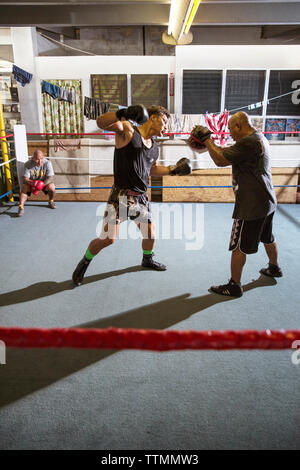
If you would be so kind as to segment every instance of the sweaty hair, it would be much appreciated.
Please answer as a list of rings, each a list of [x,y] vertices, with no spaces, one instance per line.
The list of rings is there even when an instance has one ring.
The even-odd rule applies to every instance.
[[[147,109],[149,117],[152,115],[165,115],[168,119],[170,118],[170,114],[167,109],[162,106],[154,105],[151,106],[147,108]]]

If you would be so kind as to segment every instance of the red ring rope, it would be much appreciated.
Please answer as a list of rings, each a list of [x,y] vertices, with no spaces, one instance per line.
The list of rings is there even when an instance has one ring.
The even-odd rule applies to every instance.
[[[1,136],[0,135],[0,139],[4,139],[7,138],[12,137],[15,135],[13,134],[7,134],[9,135]]]
[[[300,340],[300,330],[274,330],[258,331],[254,330],[234,331],[185,331],[163,330],[127,329],[115,328],[101,329],[57,328],[51,329],[8,327],[0,327],[0,338],[7,347],[28,348],[79,348],[102,349],[137,349],[161,351],[187,349],[289,349],[295,340]]]
[[[26,134],[31,136],[38,135],[44,135],[48,136],[53,135],[53,136],[58,135],[71,135],[75,136],[94,135],[94,136],[99,135],[107,136],[111,135],[115,135],[115,132],[102,132],[86,133],[82,132],[72,133],[66,133],[63,132],[59,133],[28,133]],[[261,131],[262,134],[300,134],[300,131],[283,131],[279,130],[281,131]],[[189,132],[167,132],[163,134],[166,135],[193,135]],[[228,135],[231,133],[227,132],[212,132],[213,135]],[[1,138],[10,137],[14,135],[15,134],[10,134],[3,137]]]

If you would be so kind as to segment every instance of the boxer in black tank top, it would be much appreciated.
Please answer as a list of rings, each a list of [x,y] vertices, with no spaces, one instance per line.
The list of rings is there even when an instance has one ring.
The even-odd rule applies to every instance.
[[[150,139],[151,145],[149,149],[144,143],[139,131],[135,126],[132,138],[128,144],[124,147],[116,148],[114,152],[114,184],[119,188],[125,188],[141,194],[146,193],[149,183],[149,179],[151,168],[157,160],[159,155],[158,145],[153,138]]]
[[[97,118],[97,124],[99,128],[116,132],[114,160],[114,184],[108,200],[101,236],[91,241],[83,258],[79,263],[74,272],[72,278],[75,285],[82,284],[84,275],[91,260],[104,248],[114,243],[117,237],[120,223],[128,217],[136,222],[143,236],[142,245],[143,253],[142,266],[160,271],[166,270],[166,266],[153,260],[153,249],[155,241],[155,228],[151,216],[150,205],[147,195],[150,174],[160,176],[172,174],[176,174],[173,167],[159,166],[157,162],[159,153],[157,143],[153,140],[153,136],[162,136],[166,129],[170,115],[166,109],[160,106],[152,106],[146,110],[141,104],[114,112],[105,113]],[[140,124],[139,128],[135,127],[128,119]]]
[[[146,191],[149,185],[149,178],[151,169],[157,160],[159,155],[158,144],[151,138],[150,143],[150,148],[146,146],[139,132],[138,128],[134,127],[134,131],[131,141],[124,147],[116,148],[114,154],[114,184],[109,197],[106,216],[108,223],[121,223],[129,217],[132,220],[139,219],[138,223],[152,223],[152,218],[150,205]],[[126,211],[124,206],[126,198]],[[123,206],[119,204],[122,199]]]

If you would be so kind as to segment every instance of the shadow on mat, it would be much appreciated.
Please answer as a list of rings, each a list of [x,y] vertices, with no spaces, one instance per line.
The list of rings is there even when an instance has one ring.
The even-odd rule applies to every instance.
[[[292,223],[297,227],[300,228],[300,221],[290,214],[284,209],[283,209],[282,205],[279,205],[277,209],[278,211],[279,212],[285,217]]]
[[[18,205],[10,205],[0,204],[0,215],[6,215],[13,218],[16,217],[17,217],[18,207]],[[9,212],[12,208],[15,212]]]
[[[6,364],[0,367],[0,406],[4,406],[54,383],[93,364],[119,351],[113,350],[59,349],[27,349],[9,348],[7,351]],[[197,313],[219,303],[226,302],[239,299],[223,297],[216,294],[209,294],[191,298],[189,293],[140,307],[108,318],[76,326],[83,328],[105,328],[109,327],[155,329],[165,329],[171,327]],[[276,284],[276,280],[262,277],[244,286],[245,292],[258,287]]]
[[[57,294],[61,292],[81,287],[75,287],[71,279],[62,282],[48,281],[36,283],[24,288],[8,292],[0,295],[0,306],[6,306],[30,301],[49,296]],[[84,285],[103,280],[111,277],[144,270],[140,264],[132,267],[84,277]]]
[[[18,204],[14,204],[16,205],[0,205],[0,215],[6,215],[12,218],[19,218],[18,215]],[[37,204],[25,204],[25,210],[26,212],[26,208],[33,207],[43,207],[49,209],[48,205],[48,201],[43,202],[45,203]],[[1,210],[3,206],[7,208],[5,210]],[[11,209],[15,210],[13,211],[15,212],[10,212]],[[25,216],[26,215],[22,216],[25,217]]]
[[[8,292],[0,295],[0,306],[7,306],[30,301],[49,296],[57,294],[61,292],[78,288],[74,286],[71,280],[59,282],[51,281],[39,282],[24,288]],[[84,285],[103,280],[111,277],[134,272],[142,271],[146,270],[139,265],[131,267],[95,275],[87,276],[84,279]],[[246,291],[256,287],[260,287],[270,285],[275,285],[276,281],[272,278],[261,276],[260,278],[248,284],[243,286],[245,292]],[[233,299],[224,299],[228,301]]]

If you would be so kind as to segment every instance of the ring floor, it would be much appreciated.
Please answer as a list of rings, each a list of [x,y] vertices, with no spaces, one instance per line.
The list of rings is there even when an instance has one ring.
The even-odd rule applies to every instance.
[[[227,282],[229,275],[230,254],[228,248],[232,222],[232,204],[177,204],[172,217],[168,220],[169,205],[153,203],[152,207],[159,218],[158,237],[155,250],[157,260],[167,264],[168,270],[162,273],[141,269],[141,244],[131,224],[125,223],[121,239],[98,255],[89,266],[83,285],[75,288],[71,281],[72,272],[85,251],[90,240],[95,237],[104,203],[58,203],[58,210],[50,210],[45,203],[27,203],[23,217],[16,219],[17,207],[4,202],[0,207],[1,263],[0,312],[1,326],[40,327],[44,328],[65,327],[101,328],[110,327],[192,330],[299,329],[299,249],[300,205],[280,205],[274,220],[274,229],[280,252],[279,261],[285,276],[276,280],[261,276],[258,269],[267,265],[263,245],[255,255],[248,256],[243,276],[244,294],[242,298],[224,298],[208,292],[209,285]],[[62,349],[10,349],[6,350],[6,364],[0,365],[0,449],[95,449],[99,450],[176,449],[299,449],[300,401],[300,366],[292,362],[293,350],[271,351],[175,351],[169,352]],[[126,239],[126,228],[130,229],[131,238]]]

